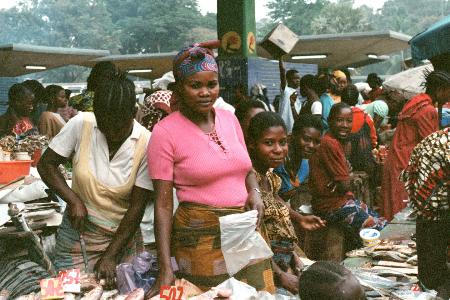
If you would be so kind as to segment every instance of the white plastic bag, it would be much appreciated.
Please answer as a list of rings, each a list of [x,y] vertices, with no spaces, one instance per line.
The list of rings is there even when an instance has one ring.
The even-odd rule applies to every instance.
[[[44,182],[39,180],[40,181],[35,181],[28,185],[22,185],[15,189],[10,193],[9,193],[0,199],[0,203],[5,203],[26,202],[42,198],[49,197],[45,191],[47,189],[48,189]]]
[[[270,248],[262,237],[259,232],[255,231],[257,220],[257,210],[253,210],[244,213],[234,214],[225,216],[219,218],[221,234],[221,247],[228,273],[232,276],[251,263],[260,260],[268,259],[273,256],[273,254]]]

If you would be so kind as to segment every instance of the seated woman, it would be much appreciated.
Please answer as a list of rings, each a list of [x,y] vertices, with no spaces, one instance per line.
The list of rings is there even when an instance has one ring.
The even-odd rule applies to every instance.
[[[275,174],[270,171],[271,168],[277,167],[282,164],[288,152],[287,134],[287,130],[283,121],[276,113],[268,112],[263,112],[258,114],[252,119],[248,130],[247,141],[249,151],[261,191],[265,209],[264,213],[263,224],[272,249],[274,253],[273,262],[273,268],[277,286],[284,288],[295,294],[298,292],[298,269],[301,263],[296,255],[294,251],[294,246],[297,242],[297,236],[292,221],[296,222],[303,228],[307,230],[313,230],[325,226],[325,223],[319,218],[315,216],[303,216],[288,207],[284,201],[277,195],[281,185],[281,179]]]
[[[5,114],[0,116],[0,138],[7,135],[13,135],[17,136],[26,135],[37,133],[37,129],[35,128],[30,116],[33,110],[34,95],[24,84],[14,84],[9,90],[8,95],[9,103],[8,101],[9,106]]]
[[[450,241],[450,199],[449,195],[450,187],[450,127],[430,135],[424,139],[414,148],[408,166],[401,174],[401,178],[405,185],[412,206],[417,215],[416,234],[418,261],[418,275],[420,280],[426,288],[437,290],[441,299],[448,299],[450,295],[450,270],[447,266],[447,247]]]
[[[147,203],[151,197],[152,183],[148,175],[146,149],[151,134],[142,126],[134,120],[136,98],[134,83],[120,74],[105,81],[97,87],[93,104],[94,113],[84,112],[71,119],[53,139],[38,163],[38,170],[44,182],[68,204],[56,238],[55,266],[59,270],[74,268],[84,269],[83,254],[80,248],[80,237],[84,237],[88,262],[88,272],[95,272],[98,278],[105,278],[108,286],[112,286],[115,279],[116,265],[122,262],[128,262],[143,249],[142,238],[139,227]],[[64,163],[73,156],[73,183],[70,189],[57,167]]]
[[[309,176],[309,159],[316,150],[320,144],[322,132],[322,125],[321,120],[312,115],[305,115],[295,121],[289,145],[289,150],[283,164],[275,168],[273,172],[279,176],[282,181],[279,193],[282,199],[289,203],[295,211],[302,205],[311,203],[303,203],[300,199],[300,193],[306,189]]]
[[[171,256],[175,256],[179,269],[176,275],[190,281],[205,291],[229,279],[220,243],[219,217],[242,212],[246,210],[258,210],[258,217],[262,219],[264,207],[240,126],[236,118],[231,112],[212,108],[219,94],[218,66],[214,58],[212,50],[197,44],[180,51],[173,60],[173,71],[176,81],[176,96],[179,109],[162,120],[154,127],[148,149],[148,156],[152,161],[149,171],[155,187],[156,196],[155,211],[155,225],[157,252],[159,261],[159,273],[157,281],[147,296],[158,295],[161,286],[173,285],[175,277],[171,262]],[[260,290],[271,292],[275,290],[270,260],[265,260],[246,267],[233,276]],[[175,186],[180,204],[174,216],[172,190]]]
[[[310,185],[313,198],[312,204],[313,212],[322,217],[330,224],[337,223],[347,223],[353,230],[357,234],[361,228],[369,227],[380,230],[385,226],[386,221],[382,219],[378,219],[365,203],[355,199],[350,187],[350,172],[349,164],[345,156],[344,147],[350,134],[352,126],[352,111],[350,106],[343,102],[335,105],[331,109],[328,121],[331,130],[323,136],[319,149],[312,156],[310,160]]]
[[[47,111],[42,113],[39,122],[39,132],[43,135],[47,135],[51,139],[56,136],[69,119],[76,115],[77,111],[72,108],[68,106],[68,100],[64,88],[60,86],[56,85],[50,85],[45,88],[46,100],[48,104]]]

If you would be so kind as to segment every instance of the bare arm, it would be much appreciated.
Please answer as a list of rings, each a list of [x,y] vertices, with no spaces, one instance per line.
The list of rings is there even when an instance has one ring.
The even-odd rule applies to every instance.
[[[43,154],[38,164],[37,168],[40,175],[45,184],[63,199],[68,204],[69,212],[69,216],[72,226],[79,231],[83,229],[84,224],[84,220],[87,214],[87,211],[83,203],[76,193],[68,186],[63,176],[57,167],[61,164],[64,164],[67,160],[67,158],[60,156],[49,147]]]
[[[279,59],[279,63],[280,81],[280,90],[283,92],[286,86],[286,71],[284,66],[283,57],[282,55]]]
[[[161,286],[168,285],[172,285],[175,279],[174,273],[171,264],[171,258],[170,243],[172,231],[173,201],[173,181],[155,180],[153,182],[156,194],[155,207],[155,236],[159,267],[159,273],[157,281],[151,290],[147,293],[146,297],[150,298],[158,294]]]
[[[302,215],[298,212],[292,209],[282,198],[277,195],[275,195],[276,200],[286,206],[289,210],[290,219],[295,222],[299,224],[298,225],[304,229],[309,231],[318,229],[326,226],[326,222],[319,217],[315,216],[304,216]]]
[[[245,206],[247,211],[248,210],[257,210],[258,212],[258,219],[257,226],[258,228],[264,215],[264,205],[259,192],[259,187],[257,179],[254,171],[252,170],[247,174],[246,181],[246,187],[248,194],[247,202]]]

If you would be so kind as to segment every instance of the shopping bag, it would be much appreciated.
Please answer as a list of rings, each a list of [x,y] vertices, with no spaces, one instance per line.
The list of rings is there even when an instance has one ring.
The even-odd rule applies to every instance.
[[[225,216],[219,218],[221,235],[221,248],[229,275],[232,276],[248,265],[255,262],[270,258],[273,254],[270,248],[260,234],[260,233],[256,231],[257,215],[258,213],[255,209],[244,213],[234,214]]]

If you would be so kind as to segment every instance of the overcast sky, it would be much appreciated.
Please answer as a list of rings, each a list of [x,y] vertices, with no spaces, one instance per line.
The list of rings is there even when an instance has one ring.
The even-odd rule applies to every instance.
[[[256,16],[256,20],[259,20],[267,16],[268,12],[266,5],[269,0],[256,0],[256,8],[255,12]],[[202,13],[211,12],[216,12],[217,8],[217,1],[211,0],[198,0],[199,6],[202,12]],[[356,8],[357,7],[362,5],[366,5],[375,9],[381,8],[386,0],[354,0]],[[0,8],[9,8],[15,5],[19,0],[0,0]]]

